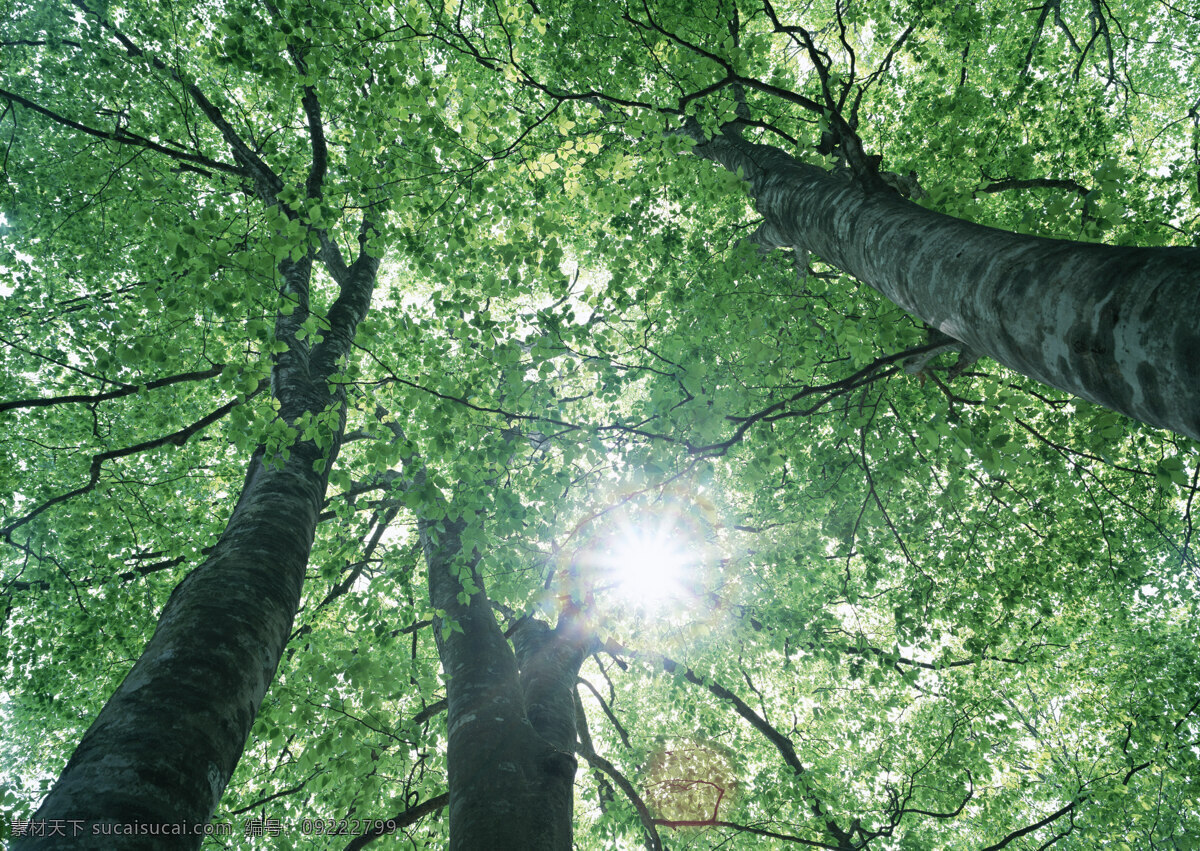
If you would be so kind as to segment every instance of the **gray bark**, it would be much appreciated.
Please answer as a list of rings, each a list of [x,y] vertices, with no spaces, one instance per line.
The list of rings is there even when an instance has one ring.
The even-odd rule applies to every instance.
[[[327,450],[310,441],[295,443],[283,464],[264,458],[261,448],[252,458],[240,498],[221,537],[208,558],[175,588],[141,657],[96,718],[32,821],[47,826],[46,834],[13,840],[13,851],[52,849],[196,849],[239,759],[254,720],[284,650],[300,600],[305,572],[327,483],[344,428],[344,413]],[[367,312],[379,262],[363,254],[354,264],[328,317],[334,327],[318,347],[295,340],[295,331],[306,316],[311,260],[281,265],[285,292],[294,298],[298,309],[277,319],[277,335],[290,343],[273,369],[272,386],[285,420],[343,403],[342,393],[329,391],[328,378],[349,349],[356,325]],[[314,461],[328,457],[321,473],[314,471]]]
[[[316,453],[296,447],[283,470],[269,469],[255,456],[243,497],[211,557],[176,587],[142,656],[88,730],[53,789],[32,820],[63,824],[63,835],[17,840],[13,849],[79,848],[146,849],[199,847],[204,825],[208,822],[240,756],[256,712],[272,679],[296,611],[325,482],[311,471]],[[113,835],[127,829],[187,830],[188,836]]]
[[[724,135],[695,146],[696,153],[731,170],[742,169],[764,222],[757,236],[764,244],[810,252],[868,285],[899,306],[974,350],[1027,376],[1155,426],[1200,440],[1200,249],[1179,247],[1120,247],[1020,235],[959,220],[923,208],[890,191],[867,191],[850,177],[805,164],[775,148]]]
[[[527,617],[519,623],[513,635],[513,643],[519,667],[524,708],[528,721],[542,742],[550,748],[539,764],[536,792],[547,815],[548,841],[544,847],[569,851],[572,847],[574,782],[577,766],[575,755],[577,735],[574,686],[591,637],[578,620],[567,613],[553,630],[545,623]]]
[[[499,628],[476,567],[479,555],[462,553],[461,537],[464,521],[420,521],[419,528],[428,568],[431,603],[460,629],[443,629],[441,623],[435,624],[447,691],[449,822],[451,851],[571,851],[572,839],[575,727],[573,688],[589,639],[566,619],[554,630],[533,620],[523,620],[514,631],[515,652]],[[464,590],[460,576],[470,576],[478,589],[463,603],[457,595]]]

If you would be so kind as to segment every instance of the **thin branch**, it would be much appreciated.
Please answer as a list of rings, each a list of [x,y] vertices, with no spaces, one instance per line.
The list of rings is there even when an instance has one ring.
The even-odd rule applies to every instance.
[[[413,718],[413,723],[418,724],[423,724],[447,709],[447,702],[444,697],[430,704],[424,709],[417,713]]]
[[[614,656],[621,654],[655,660],[669,675],[681,670],[683,679],[704,688],[717,698],[729,702],[738,714],[770,742],[797,777],[805,777],[807,772],[797,755],[791,740],[763,718],[733,692],[709,678],[701,677],[689,668],[661,654],[636,652],[620,646],[610,640],[604,650]],[[831,836],[844,845],[850,841],[850,834],[839,827],[820,800],[810,789],[804,796],[809,802],[814,816],[822,822]]]
[[[1040,7],[1040,14],[1031,39],[1023,65],[1022,75],[1028,75],[1031,69],[1035,52],[1041,40],[1047,18],[1052,8],[1057,9],[1059,0],[1051,0]]]
[[[599,770],[611,778],[616,785],[623,791],[637,812],[643,828],[647,835],[647,847],[654,851],[658,851],[663,848],[662,842],[657,830],[654,819],[647,806],[632,784],[613,764],[597,753],[577,747],[576,751],[594,768]]]
[[[704,822],[704,824],[728,828],[764,837],[778,839],[811,847],[827,849],[834,851],[840,851],[840,846],[832,845],[787,834],[783,834],[757,827],[725,821]]]
[[[858,88],[858,91],[851,106],[849,122],[852,128],[858,125],[858,114],[862,99],[869,87],[884,73],[889,69],[896,54],[901,49],[916,27],[916,24],[911,24],[895,41],[886,55],[877,67],[864,81]]]
[[[602,710],[618,733],[625,747],[628,749],[632,748],[628,733],[624,727],[616,717],[613,711],[594,686],[587,680],[581,677],[577,680],[589,689],[600,705]]]
[[[1007,846],[1012,842],[1053,822],[1074,810],[1079,801],[1072,801],[1052,814],[1033,824],[1012,832],[1006,836],[999,842],[982,849],[980,851],[997,851]]]
[[[1149,471],[1112,462],[1095,455],[1055,443],[1035,429],[1032,425],[1018,417],[1014,420],[1024,429],[1038,440],[1056,451],[1065,458],[1072,456],[1089,460],[1131,474],[1153,477],[1155,474]],[[1082,464],[1078,461],[1071,461],[1078,466]]]
[[[214,127],[218,130],[243,168],[233,172],[243,176],[248,172],[254,178],[257,194],[265,203],[274,203],[278,194],[283,189],[283,182],[237,133],[221,112],[194,83],[188,81],[176,70],[162,60],[139,47],[99,13],[88,6],[81,0],[71,0],[72,4],[93,18],[119,42],[131,58],[146,60],[154,68],[165,73],[181,85]]]
[[[102,130],[77,122],[12,92],[0,88],[0,97],[11,103],[18,104],[59,124],[98,138],[126,145],[148,149],[179,161],[238,176],[244,177],[245,173],[241,168],[200,155],[190,154],[153,141],[119,127],[113,131]],[[207,176],[211,176],[206,172],[200,171]]]
[[[297,785],[263,797],[244,807],[229,812],[228,815],[235,816],[246,813],[274,800],[294,794],[303,790],[309,781],[310,781],[323,771],[320,768],[312,773]]]
[[[390,835],[400,829],[409,826],[427,815],[439,811],[447,806],[449,802],[449,796],[448,791],[429,799],[415,806],[407,808],[391,818],[380,820],[382,823],[374,830],[361,834],[345,846],[345,851],[358,851],[382,836]]]
[[[175,432],[131,446],[98,453],[93,456],[89,472],[89,480],[85,485],[50,499],[0,530],[0,536],[7,542],[12,543],[12,532],[31,521],[52,507],[91,491],[97,486],[104,461],[125,457],[168,445],[183,446],[191,436],[224,417],[234,408],[256,395],[268,386],[268,380],[263,379],[252,393],[234,399],[197,421]]]
[[[898,361],[919,355],[940,347],[942,343],[930,343],[878,358],[846,378],[825,384],[805,387],[788,397],[753,414],[742,416],[727,415],[726,420],[739,424],[731,437],[724,441],[699,447],[687,446],[693,454],[725,450],[742,439],[749,428],[755,423],[811,414],[835,397],[892,374],[893,371],[878,372],[883,367]],[[788,411],[788,407],[798,401],[815,394],[827,394],[814,405],[801,411]]]
[[[219,375],[224,370],[225,364],[215,364],[211,369],[180,374],[153,380],[142,384],[126,385],[121,389],[92,395],[76,394],[54,397],[42,397],[0,402],[0,412],[21,408],[32,408],[75,403],[97,403],[135,394],[142,390],[150,390],[179,383],[202,380]]]
[[[171,559],[146,565],[140,565],[133,569],[116,574],[115,578],[125,582],[166,570],[185,562],[184,556],[178,556]],[[40,591],[47,591],[52,587],[50,582],[46,580],[22,581],[14,580],[6,583],[1,590],[5,595],[33,590]],[[107,577],[95,576],[78,581],[74,584],[86,587],[95,586],[107,581]]]
[[[1038,178],[1024,179],[1007,178],[995,181],[977,191],[985,193],[995,193],[1015,189],[1044,188],[1065,190],[1085,197],[1090,190],[1073,180],[1069,179]]]

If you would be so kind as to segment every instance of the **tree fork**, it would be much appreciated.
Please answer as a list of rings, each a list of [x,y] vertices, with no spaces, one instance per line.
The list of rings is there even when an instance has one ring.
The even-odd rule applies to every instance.
[[[512,646],[501,631],[476,568],[479,554],[461,551],[465,520],[435,522],[421,518],[418,525],[428,568],[431,605],[447,613],[435,625],[439,653],[447,686],[448,772],[450,850],[455,851],[568,851],[572,848],[573,786],[576,770],[573,686],[591,640],[565,615],[556,629],[527,618],[515,627]],[[466,576],[476,589],[461,597]]]

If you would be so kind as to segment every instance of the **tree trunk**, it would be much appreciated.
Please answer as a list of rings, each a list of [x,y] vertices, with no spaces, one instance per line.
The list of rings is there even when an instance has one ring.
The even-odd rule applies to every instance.
[[[573,787],[576,766],[573,688],[587,642],[571,629],[550,630],[545,624],[523,619],[515,630],[516,655],[498,626],[475,566],[479,557],[466,558],[461,552],[461,533],[465,525],[462,521],[437,523],[422,521],[419,525],[428,568],[431,604],[446,614],[435,626],[447,690],[449,816],[451,851],[569,851],[572,847]],[[462,602],[462,577],[469,577],[477,589]]]
[[[345,428],[344,391],[331,391],[328,380],[349,348],[355,328],[368,309],[379,262],[363,254],[350,270],[327,317],[332,327],[325,342],[314,347],[296,340],[296,330],[306,317],[311,258],[280,265],[285,289],[298,307],[276,321],[276,337],[289,342],[289,349],[278,357],[271,377],[282,419],[292,424],[303,413],[318,414],[333,404],[343,411],[324,448],[310,440],[293,443],[284,459],[266,459],[261,448],[252,456],[242,492],[222,535],[209,557],[175,588],[142,655],[85,734],[54,787],[31,820],[42,835],[15,839],[12,849],[198,849],[208,823],[233,772],[287,642],[298,605],[327,482]]]
[[[891,191],[867,192],[853,179],[800,162],[778,149],[727,135],[696,145],[695,152],[732,170],[742,169],[764,221],[758,235],[766,245],[806,250],[872,287],[899,306],[974,350],[1030,377],[1151,424],[1200,440],[1200,249],[1177,247],[1120,247],[1020,235],[959,220],[919,207]]]
[[[548,833],[551,840],[545,847],[568,851],[572,848],[574,783],[577,766],[575,754],[577,735],[574,688],[587,648],[591,644],[590,635],[568,614],[561,618],[558,627],[552,630],[544,623],[527,617],[520,621],[513,635],[513,642],[519,667],[525,714],[534,731],[549,749],[541,759],[537,779],[537,793],[546,812]]]
[[[17,839],[13,849],[81,848],[112,849],[198,848],[203,832],[234,769],[286,643],[298,603],[325,486],[324,476],[312,472],[316,453],[295,447],[283,470],[269,469],[256,454],[240,501],[212,555],[176,587],[143,654],[82,739],[55,786],[32,820],[63,825],[64,835]],[[114,830],[186,830],[186,836],[114,835]]]

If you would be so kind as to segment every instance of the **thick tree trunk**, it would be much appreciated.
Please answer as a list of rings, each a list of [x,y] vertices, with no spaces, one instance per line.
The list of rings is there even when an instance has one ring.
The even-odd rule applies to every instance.
[[[572,847],[573,786],[576,764],[573,753],[575,740],[573,687],[587,642],[577,639],[575,630],[554,630],[530,620],[522,621],[513,637],[519,648],[516,655],[498,626],[472,559],[461,554],[462,521],[438,524],[422,521],[419,528],[428,566],[431,603],[447,615],[435,625],[447,688],[449,824],[451,851],[569,851]],[[460,577],[470,577],[478,588],[463,603],[459,596],[464,587]]]
[[[766,245],[807,250],[872,287],[904,309],[982,354],[1030,377],[1151,424],[1200,440],[1200,249],[1119,247],[1019,235],[959,220],[924,209],[889,191],[866,192],[852,178],[801,163],[778,149],[720,135],[695,147],[696,152],[732,170],[742,169],[765,221],[758,235]]]
[[[13,851],[36,849],[198,849],[207,825],[234,770],[285,647],[299,603],[306,569],[331,466],[336,458],[345,425],[344,409],[324,449],[311,440],[293,444],[285,460],[265,459],[261,449],[252,456],[241,495],[211,556],[176,587],[162,612],[156,630],[139,659],[83,737],[59,779],[32,820],[39,835],[14,840]],[[278,358],[271,379],[282,417],[291,424],[303,413],[319,413],[332,405],[342,405],[344,393],[330,391],[328,379],[349,348],[356,326],[368,308],[379,262],[363,254],[350,270],[327,317],[332,327],[323,343],[313,348],[296,340],[295,331],[306,316],[311,260],[281,265],[285,291],[299,307],[277,321],[276,335],[290,345]]]
[[[256,454],[242,498],[212,555],[176,587],[143,654],[82,739],[53,790],[32,819],[36,824],[61,825],[62,835],[17,839],[12,848],[167,849],[200,847],[203,832],[236,765],[290,633],[325,488],[324,476],[312,472],[317,453],[296,447],[282,470],[266,468]]]

